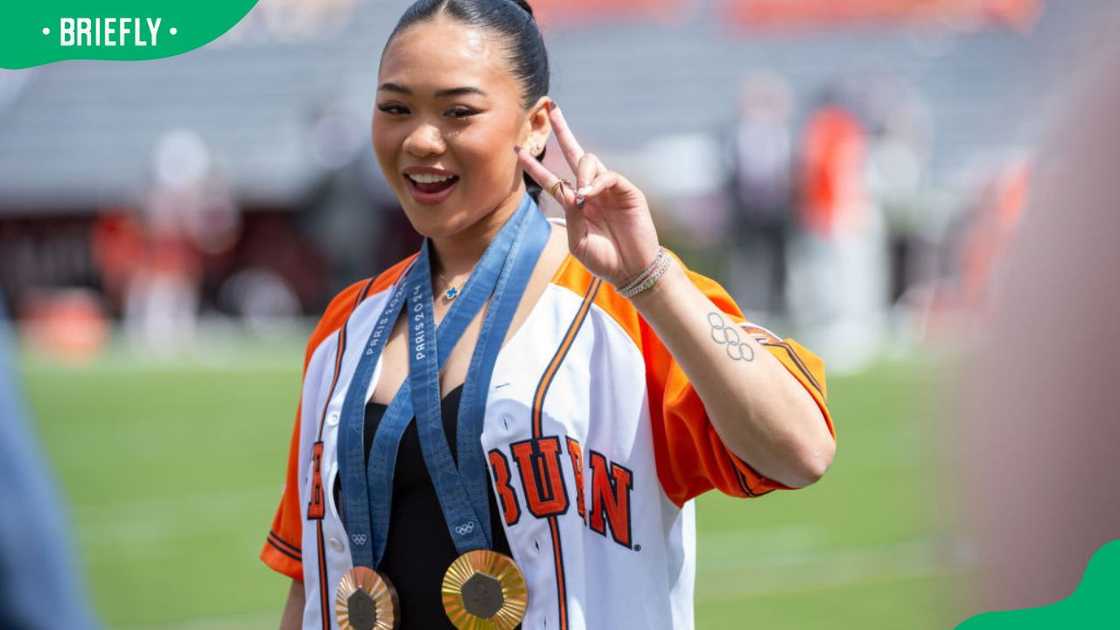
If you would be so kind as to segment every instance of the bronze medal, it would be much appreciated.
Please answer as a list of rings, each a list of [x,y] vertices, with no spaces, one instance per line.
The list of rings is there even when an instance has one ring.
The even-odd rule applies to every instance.
[[[481,549],[464,553],[451,564],[444,576],[442,587],[442,599],[447,616],[458,630],[512,630],[523,620],[528,602],[528,588],[523,574],[512,558],[491,550]]]
[[[400,618],[398,596],[395,589],[385,576],[367,567],[357,566],[346,573],[341,580],[336,593],[335,610],[340,630],[395,630],[399,625]]]

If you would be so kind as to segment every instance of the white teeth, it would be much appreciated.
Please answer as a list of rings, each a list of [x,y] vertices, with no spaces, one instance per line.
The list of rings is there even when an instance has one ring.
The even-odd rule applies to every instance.
[[[407,176],[418,183],[422,183],[427,184],[443,182],[452,178],[454,176],[442,176],[430,174],[410,174]]]

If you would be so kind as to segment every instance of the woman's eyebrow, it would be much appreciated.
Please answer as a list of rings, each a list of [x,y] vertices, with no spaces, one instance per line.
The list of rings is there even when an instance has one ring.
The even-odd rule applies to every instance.
[[[435,92],[435,97],[461,96],[467,94],[477,94],[483,96],[488,96],[485,92],[478,87],[468,86],[457,87],[439,90]],[[387,82],[378,87],[379,91],[388,91],[411,95],[413,90],[395,83]]]

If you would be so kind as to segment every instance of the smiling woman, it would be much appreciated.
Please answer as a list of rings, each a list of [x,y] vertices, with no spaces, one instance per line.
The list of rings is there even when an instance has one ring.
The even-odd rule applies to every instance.
[[[373,118],[373,145],[381,167],[400,198],[408,218],[420,233],[437,237],[477,224],[480,231],[495,231],[512,213],[519,203],[514,145],[544,147],[549,129],[547,117],[548,65],[543,40],[525,10],[512,3],[422,2],[409,7],[391,36],[381,60],[378,91]],[[526,188],[539,199],[540,187],[525,175]],[[436,185],[435,178],[451,178],[450,184]],[[414,175],[430,175],[422,182]],[[472,233],[469,240],[476,241],[479,234]]]
[[[377,160],[413,227],[425,237],[420,251],[374,277],[354,284],[333,300],[308,343],[301,401],[292,438],[285,491],[261,556],[268,565],[294,579],[281,627],[314,629],[551,628],[692,628],[694,547],[693,497],[714,488],[738,498],[809,485],[828,469],[835,449],[821,361],[797,343],[751,324],[720,284],[689,270],[660,244],[644,194],[582,147],[548,93],[548,57],[528,3],[508,0],[419,0],[406,11],[382,52],[371,132]],[[577,181],[565,182],[539,162],[552,132]],[[541,190],[548,190],[565,211],[565,221],[546,221],[538,207]]]

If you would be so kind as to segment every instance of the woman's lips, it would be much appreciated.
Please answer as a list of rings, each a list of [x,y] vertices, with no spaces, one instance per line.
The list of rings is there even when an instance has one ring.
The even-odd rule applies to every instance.
[[[427,205],[434,205],[442,202],[451,194],[459,180],[459,176],[453,176],[447,181],[429,184],[422,184],[415,181],[410,177],[406,175],[405,178],[410,193],[417,202]]]

